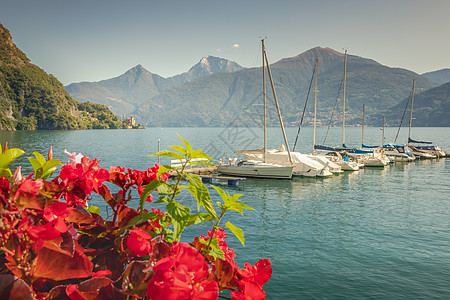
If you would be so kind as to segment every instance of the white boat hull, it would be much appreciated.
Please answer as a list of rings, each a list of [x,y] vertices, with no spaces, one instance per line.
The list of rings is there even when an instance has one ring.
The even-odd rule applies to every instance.
[[[292,165],[289,159],[288,152],[281,152],[276,150],[268,150],[265,156],[265,161],[269,163],[282,165],[285,166],[293,166],[293,173],[295,176],[314,177],[323,177],[332,176],[332,173],[328,169],[318,162],[313,160],[298,152],[291,152]],[[249,159],[253,160],[262,161],[264,160],[263,154],[246,154],[244,159]]]
[[[293,166],[247,166],[225,165],[220,165],[217,170],[219,173],[227,175],[235,176],[248,177],[260,178],[283,179],[291,179],[293,172]]]

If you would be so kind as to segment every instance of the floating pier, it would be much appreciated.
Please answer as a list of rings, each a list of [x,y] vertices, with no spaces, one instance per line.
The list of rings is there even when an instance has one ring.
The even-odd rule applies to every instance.
[[[203,182],[227,182],[229,186],[230,185],[239,185],[239,182],[244,180],[247,178],[236,177],[226,176],[214,175],[216,174],[212,174],[210,175],[200,175],[201,178]]]

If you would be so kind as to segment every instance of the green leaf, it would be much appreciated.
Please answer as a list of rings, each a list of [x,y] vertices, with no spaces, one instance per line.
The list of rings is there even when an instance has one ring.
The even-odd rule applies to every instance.
[[[208,190],[198,175],[188,173],[186,176],[188,178],[189,184],[188,189],[192,195],[197,201],[198,210],[200,209],[200,205],[204,207],[206,211],[216,219],[217,219],[217,214],[216,212]]]
[[[9,168],[0,168],[0,177],[4,176],[7,179],[11,178],[12,174]]]
[[[192,150],[191,157],[192,158],[204,158],[210,160],[214,160],[214,159],[210,157],[210,156],[198,149],[193,151]]]
[[[161,195],[173,195],[175,191],[176,185],[172,185],[165,183],[167,182],[162,181],[158,187],[158,193]],[[177,188],[175,196],[179,195],[180,191],[180,189],[178,189]]]
[[[48,161],[44,163],[44,164],[42,167],[43,174],[42,175],[42,179],[46,180],[47,178],[51,176],[53,172],[57,169],[56,166],[64,164],[60,161],[55,159],[52,159]]]
[[[237,237],[244,247],[245,247],[244,240],[244,235],[243,230],[235,226],[231,223],[230,222],[226,222],[225,226]]]
[[[9,155],[1,153],[0,156],[0,168],[6,168],[10,163],[14,161],[14,159],[9,156]]]
[[[228,193],[219,187],[212,185],[211,185],[219,194],[224,201],[224,202],[230,198],[228,197],[230,197]]]
[[[216,238],[212,238],[212,239],[205,241],[203,239],[199,239],[199,242],[203,244],[204,245],[208,246],[205,250],[207,254],[212,256],[216,258],[225,259],[224,253],[219,247],[219,243],[217,239]]]
[[[41,178],[42,174],[42,164],[36,159],[31,157],[27,157],[31,164],[33,168],[34,173],[34,177],[37,178]]]
[[[156,219],[158,215],[151,212],[147,212],[136,216],[129,221],[128,224],[123,227],[123,229],[127,229],[133,226],[135,226],[143,223],[151,219]]]
[[[88,210],[90,213],[94,213],[100,215],[101,211],[99,207],[94,206],[90,206],[89,205]]]
[[[204,161],[192,161],[191,160],[190,165],[201,165],[216,166],[216,165],[206,160]]]
[[[185,150],[183,147],[182,147],[178,145],[174,145],[176,146],[171,146],[169,147],[179,152],[183,155],[186,156],[187,154],[186,148]]]
[[[225,209],[228,210],[233,210],[239,212],[242,216],[243,214],[242,210],[244,209],[253,210],[255,210],[244,203],[238,202],[234,202],[227,205],[226,204]]]
[[[221,209],[225,210],[225,211],[229,210],[233,210],[239,212],[242,216],[243,214],[242,210],[245,209],[254,210],[254,209],[243,203],[239,202],[239,197],[243,195],[241,194],[233,194],[231,197],[229,194],[219,187],[212,185],[211,185],[219,194],[223,200],[224,201],[224,205],[223,206],[218,203],[217,203]]]
[[[178,136],[182,141],[186,148],[188,155],[191,155],[192,151],[192,148],[189,143],[180,136],[178,134]]]
[[[153,202],[155,203],[168,203],[170,202],[170,198],[166,196],[161,196],[163,197],[158,197],[160,198],[156,201]]]
[[[189,207],[183,205],[175,201],[171,201],[166,207],[168,215],[170,216],[174,229],[174,235],[173,239],[178,241],[182,231],[183,231],[186,226],[186,223],[189,221],[190,211]]]
[[[60,161],[56,159],[51,159],[43,164],[42,168],[45,173],[46,171],[54,168],[59,165],[60,165],[64,164]]]
[[[212,256],[216,258],[218,258],[224,260],[225,260],[224,252],[221,250],[217,248],[213,248],[209,250],[208,249],[207,253]]]
[[[17,158],[25,153],[26,152],[22,150],[17,148],[11,148],[6,151],[6,154],[10,156],[13,160]],[[0,151],[1,153],[1,148]]]
[[[176,167],[172,167],[167,165],[160,165],[160,166],[157,173],[157,178],[159,178],[162,174],[167,172],[171,170],[175,170],[177,169]]]
[[[184,156],[178,153],[169,151],[168,150],[164,150],[157,153],[146,156],[148,157],[157,156],[161,156],[173,158],[178,159],[183,159],[184,157]]]
[[[164,181],[158,180],[153,180],[148,184],[146,185],[144,190],[140,198],[139,206],[140,210],[141,214],[142,213],[144,204],[150,193],[154,191],[158,188],[160,184],[165,183]]]
[[[31,154],[34,154],[36,158],[37,162],[38,160],[40,164],[43,165],[44,165],[46,161],[44,156],[38,152],[36,151],[35,151]]]
[[[189,219],[187,222],[187,226],[193,225],[208,221],[212,221],[215,219],[210,214],[202,213],[196,213],[198,214],[194,214],[190,215]]]

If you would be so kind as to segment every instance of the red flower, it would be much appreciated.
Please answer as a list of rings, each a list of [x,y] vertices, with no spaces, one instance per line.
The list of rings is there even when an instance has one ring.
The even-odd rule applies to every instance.
[[[108,180],[110,175],[108,171],[104,169],[100,169],[99,166],[98,160],[96,159],[90,161],[88,157],[85,156],[81,158],[81,163],[75,163],[75,161],[68,165],[66,165],[61,168],[60,177],[63,182],[68,188],[69,192],[73,193],[77,198],[83,199],[94,191],[99,193],[99,187],[103,185],[102,182]]]
[[[153,270],[155,274],[148,285],[147,292],[148,297],[155,300],[162,299],[218,299],[219,290],[216,282],[208,279],[209,273],[209,267],[204,258],[197,250],[188,244],[184,243],[174,243],[172,246],[172,253],[167,257],[160,260],[154,265]]]
[[[45,207],[44,211],[43,216],[46,221],[50,222],[56,219],[60,218],[64,219],[70,215],[67,204],[63,202],[58,202],[53,204],[46,207]]]
[[[25,181],[21,183],[14,196],[14,201],[21,197],[32,197],[38,195],[43,186],[43,182],[41,178],[36,180],[25,180]]]
[[[239,282],[238,283],[238,291],[233,291],[229,294],[234,297],[232,298],[237,300],[246,299],[265,299],[266,295],[263,290],[263,286],[270,278],[272,273],[272,269],[270,265],[270,261],[266,259],[260,259],[253,267],[250,263],[245,263],[245,268],[237,270],[236,278]]]
[[[238,273],[241,278],[245,278],[251,281],[256,283],[260,288],[269,280],[272,274],[272,269],[270,260],[266,259],[260,259],[253,267],[250,263],[245,263],[245,268],[238,270]]]
[[[33,247],[34,250],[40,250],[43,246],[45,241],[49,240],[53,240],[59,237],[61,233],[67,232],[67,227],[65,223],[62,224],[56,219],[42,226],[32,226],[27,229],[27,232],[30,238],[35,241],[35,245]]]
[[[141,257],[146,255],[150,252],[151,248],[151,244],[148,240],[152,238],[152,236],[148,233],[144,231],[137,228],[136,228],[131,231],[131,232],[128,238],[127,239],[127,246],[132,252],[135,256]]]
[[[4,198],[5,199],[9,198],[10,181],[5,178],[6,177],[1,177],[0,180],[0,197]]]
[[[240,280],[238,287],[238,291],[235,290],[230,292],[232,299],[239,300],[256,300],[265,299],[266,295],[258,285],[248,280],[242,280],[241,282]]]

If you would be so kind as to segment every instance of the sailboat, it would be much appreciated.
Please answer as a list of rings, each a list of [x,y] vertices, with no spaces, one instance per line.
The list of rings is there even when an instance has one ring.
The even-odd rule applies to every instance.
[[[386,157],[382,148],[377,146],[375,147],[370,147],[370,149],[369,150],[365,149],[364,141],[365,113],[365,105],[363,105],[362,129],[361,142],[362,148],[360,149],[369,153],[364,154],[360,155],[362,156],[361,160],[365,167],[383,167],[389,164],[390,160]]]
[[[248,150],[238,150],[234,153],[241,153],[245,154],[245,160],[255,160],[278,164],[285,165],[293,165],[293,173],[295,176],[312,177],[326,177],[332,175],[327,165],[323,165],[322,163],[310,158],[299,152],[290,152],[286,137],[285,142],[287,146],[287,150],[282,144],[278,149],[266,149],[264,146],[264,153],[258,149],[250,151]],[[271,79],[272,90],[275,91],[268,61],[267,60],[267,55],[265,55],[270,81]],[[280,123],[282,124],[281,115],[277,106],[277,110],[279,115]],[[277,99],[274,91],[274,98]]]
[[[324,167],[328,169],[331,174],[341,173],[343,172],[341,167],[327,158],[323,155],[317,155],[317,154],[314,148],[316,137],[316,131],[317,109],[317,98],[318,92],[317,94],[318,72],[318,64],[319,58],[316,58],[315,68],[313,74],[315,77],[315,91],[314,112],[313,135],[313,154],[306,154],[306,157],[311,159],[319,163]],[[300,121],[299,129],[296,140],[297,141],[301,126],[301,122]],[[305,108],[306,106],[306,100],[305,102]],[[295,144],[294,147],[295,149]]]
[[[263,87],[264,133],[264,145],[263,149],[249,150],[245,150],[251,152],[258,152],[263,154],[263,161],[246,159],[235,164],[219,165],[217,170],[220,174],[236,176],[278,179],[291,179],[292,177],[294,167],[290,156],[289,147],[287,150],[289,154],[289,165],[274,164],[266,161],[267,151],[266,144],[267,139],[266,128],[266,102],[265,79],[265,61],[267,62],[267,66],[272,85],[272,88],[283,134],[283,135],[287,143],[286,137],[276,96],[268,62],[267,56],[264,45],[264,38],[262,41],[262,60]],[[238,150],[237,153],[238,153],[243,150]]]
[[[358,162],[353,160],[352,156],[348,155],[347,149],[349,149],[345,144],[345,97],[346,75],[347,51],[345,49],[344,60],[344,64],[343,87],[343,113],[342,136],[342,147],[330,147],[318,145],[314,145],[314,151],[317,150],[328,151],[326,157],[340,166],[342,170],[347,171],[356,171],[360,169]]]
[[[413,83],[410,113],[409,129],[408,138],[408,146],[413,150],[413,154],[417,157],[422,159],[427,158],[445,157],[445,152],[437,146],[433,145],[432,146],[433,142],[419,141],[411,139],[412,116],[413,112],[414,94],[415,80],[414,78]],[[413,146],[412,143],[417,144],[422,144]]]

